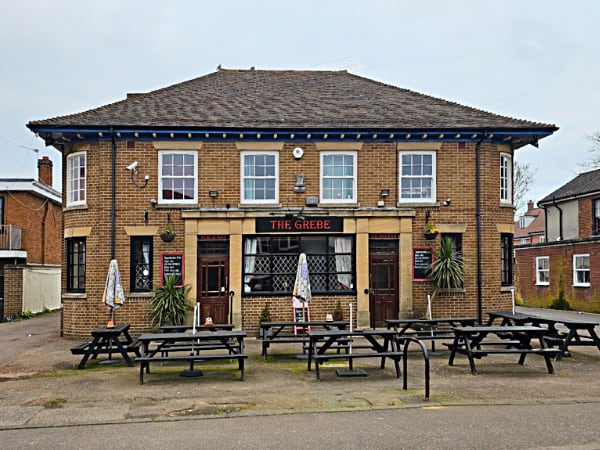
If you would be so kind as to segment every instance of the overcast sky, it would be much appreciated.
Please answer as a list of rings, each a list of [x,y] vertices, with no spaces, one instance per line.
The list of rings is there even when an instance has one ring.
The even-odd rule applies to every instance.
[[[559,132],[540,141],[539,150],[527,145],[516,152],[516,160],[531,165],[536,178],[528,196],[536,202],[584,170],[579,165],[589,160],[592,146],[589,136],[600,130],[600,1],[509,0],[356,0],[308,0],[170,1],[140,0],[0,0],[0,178],[32,178],[37,176],[37,157],[48,156],[55,162],[55,188],[59,189],[60,154],[24,127],[28,121],[75,113],[123,99],[128,92],[145,92],[214,72],[220,63],[224,68],[248,69],[342,70],[390,84],[503,115],[560,126]]]

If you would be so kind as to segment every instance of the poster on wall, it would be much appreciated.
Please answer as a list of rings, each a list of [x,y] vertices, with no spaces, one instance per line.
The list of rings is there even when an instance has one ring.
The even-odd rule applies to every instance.
[[[413,275],[413,281],[427,281],[427,277],[431,264],[433,261],[433,251],[432,247],[425,247],[421,248],[413,248],[413,259],[412,263]]]
[[[175,275],[177,279],[176,287],[182,287],[184,284],[184,252],[178,253],[161,253],[160,265],[161,277],[161,285],[164,285],[164,280],[165,276],[170,275]]]

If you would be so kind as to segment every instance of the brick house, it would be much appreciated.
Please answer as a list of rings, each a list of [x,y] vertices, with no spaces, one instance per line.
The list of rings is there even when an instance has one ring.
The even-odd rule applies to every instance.
[[[541,243],[545,242],[545,210],[542,208],[534,207],[534,202],[530,200],[527,205],[527,211],[515,222],[514,233],[514,245],[524,245]]]
[[[549,306],[558,296],[561,283],[566,297],[573,309],[596,313],[600,312],[600,274],[595,268],[600,260],[600,169],[580,174],[538,202],[545,211],[546,242],[535,245],[515,246],[518,291],[526,303],[533,306]]]
[[[436,316],[480,316],[487,310],[507,307],[511,303],[513,222],[512,167],[514,150],[552,134],[556,126],[500,116],[353,75],[344,71],[221,70],[146,94],[128,94],[124,100],[77,114],[30,122],[28,127],[64,154],[64,182],[63,323],[65,336],[83,336],[108,318],[101,299],[110,258],[117,257],[126,293],[126,305],[118,311],[118,320],[130,322],[134,334],[150,329],[148,302],[165,273],[177,273],[191,288],[191,297],[200,303],[202,315],[255,332],[261,307],[269,303],[273,320],[292,320],[292,291],[300,252],[307,255],[312,293],[311,318],[323,318],[340,299],[347,320],[350,302],[361,326],[382,327],[384,319],[423,315],[431,288],[425,277],[426,267],[441,239],[427,240],[423,233],[426,223],[435,224],[444,236],[451,237],[462,251],[467,269],[463,290],[438,296],[432,309]],[[167,243],[159,237],[168,224],[175,232],[175,239]]]
[[[62,217],[61,194],[52,188],[52,161],[46,156],[38,160],[39,180],[29,179],[7,178],[0,179],[0,320],[19,315],[25,311],[40,312],[45,308],[55,309],[61,305],[60,287],[60,275],[62,232]]]

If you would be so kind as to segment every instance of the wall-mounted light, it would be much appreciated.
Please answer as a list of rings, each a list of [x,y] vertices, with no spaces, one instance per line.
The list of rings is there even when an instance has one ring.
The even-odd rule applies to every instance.
[[[449,198],[445,199],[442,203],[443,206],[450,206],[452,200],[450,199],[452,198]]]
[[[218,191],[215,189],[210,189],[208,193],[208,194],[210,198],[214,198],[218,197]]]
[[[305,217],[303,213],[303,208],[301,208],[301,209],[298,213],[296,217],[296,219],[301,221],[305,220]]]
[[[138,161],[135,161],[128,165],[126,169],[131,172],[131,178],[132,182],[136,187],[141,188],[145,188],[148,183],[150,177],[147,175],[144,176],[144,180],[141,184],[137,181],[137,177],[138,173],[137,168],[139,164]]]
[[[380,197],[382,197],[384,198],[389,196],[390,192],[390,190],[388,189],[381,189],[380,193]]]
[[[155,209],[157,204],[157,200],[155,198],[151,198],[150,201],[152,208]]]
[[[296,178],[296,182],[294,188],[294,192],[299,193],[303,193],[306,191],[306,187],[304,183],[304,178],[303,174],[295,174]]]

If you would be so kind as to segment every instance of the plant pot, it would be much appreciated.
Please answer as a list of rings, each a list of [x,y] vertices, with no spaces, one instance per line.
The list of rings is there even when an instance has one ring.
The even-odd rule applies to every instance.
[[[423,233],[424,237],[428,240],[432,240],[436,238],[437,237],[439,233],[435,232],[429,232],[427,231]]]

